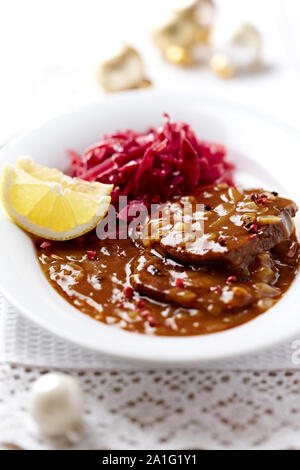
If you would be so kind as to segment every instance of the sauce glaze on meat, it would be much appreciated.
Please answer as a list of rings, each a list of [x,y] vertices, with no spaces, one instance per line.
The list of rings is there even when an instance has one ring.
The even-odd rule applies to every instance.
[[[258,190],[248,190],[240,191],[233,187],[228,188],[226,184],[208,187],[204,190],[195,191],[193,195],[177,198],[164,204],[149,220],[144,230],[145,246],[153,246],[165,256],[171,256],[177,260],[190,264],[196,264],[208,261],[224,262],[230,265],[235,269],[247,269],[258,253],[269,250],[285,239],[290,237],[294,229],[293,220],[297,210],[297,206],[293,201],[276,196],[269,192],[262,193]]]
[[[46,249],[41,249],[36,241],[38,257],[45,275],[55,289],[74,306],[97,320],[134,332],[173,336],[197,335],[220,331],[245,323],[268,309],[277,302],[293,281],[299,265],[299,250],[292,220],[297,210],[296,204],[289,200],[278,197],[276,193],[267,193],[260,190],[239,191],[223,184],[218,186],[212,186],[169,202],[155,215],[145,223],[142,232],[142,241],[122,240],[98,240],[94,232],[75,240],[53,243]],[[190,222],[194,224],[202,220],[204,224],[204,243],[199,244],[198,230],[187,233],[189,243],[183,245],[181,209],[188,200],[193,206]],[[203,211],[195,211],[196,203],[203,204]],[[171,216],[168,226],[164,225],[164,215]],[[150,225],[153,230],[148,238]]]

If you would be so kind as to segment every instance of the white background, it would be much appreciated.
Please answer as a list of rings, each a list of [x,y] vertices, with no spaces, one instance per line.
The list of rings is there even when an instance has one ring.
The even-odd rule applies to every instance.
[[[68,109],[99,98],[103,93],[95,81],[93,69],[109,45],[119,41],[129,42],[138,48],[146,62],[147,74],[157,88],[192,90],[216,96],[222,96],[257,107],[300,128],[299,112],[300,106],[299,82],[300,76],[300,34],[297,30],[300,17],[300,1],[294,0],[218,0],[219,20],[237,22],[245,20],[253,22],[263,32],[265,64],[261,72],[225,82],[215,77],[204,66],[191,70],[179,69],[164,62],[151,42],[150,33],[151,27],[159,20],[163,6],[165,10],[173,0],[0,0],[0,142],[13,135],[29,128],[48,118]]]

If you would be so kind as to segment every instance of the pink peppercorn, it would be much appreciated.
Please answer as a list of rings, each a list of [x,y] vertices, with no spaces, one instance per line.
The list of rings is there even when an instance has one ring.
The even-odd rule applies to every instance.
[[[137,299],[135,303],[138,308],[144,308],[145,306],[145,302],[141,299]]]
[[[254,201],[256,205],[260,205],[258,204],[265,205],[269,203],[269,201],[268,196],[264,194],[261,195],[255,192],[253,193],[252,193],[250,197],[252,201]]]
[[[184,288],[184,279],[180,278],[177,278],[175,282],[176,287],[180,288]]]
[[[251,224],[249,228],[249,232],[253,234],[256,234],[258,231],[258,225],[256,224]]]
[[[126,286],[123,290],[123,292],[124,296],[128,299],[132,299],[134,294],[134,289],[130,286]]]
[[[88,259],[93,260],[95,260],[97,255],[98,254],[94,251],[90,250],[86,252]]]
[[[216,286],[212,286],[210,289],[211,291],[216,293],[218,294],[222,294],[222,287],[218,285]]]
[[[157,319],[150,315],[149,315],[147,319],[148,322],[151,327],[155,327],[159,325],[159,323]]]
[[[150,314],[150,311],[146,309],[142,310],[139,312],[139,315],[143,318],[148,318]]]
[[[52,243],[51,245],[51,242],[48,241],[44,241],[40,246],[40,248],[45,249],[51,247]]]

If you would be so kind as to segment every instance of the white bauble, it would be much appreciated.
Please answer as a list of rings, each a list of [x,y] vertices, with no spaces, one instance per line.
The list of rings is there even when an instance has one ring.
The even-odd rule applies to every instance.
[[[49,436],[58,436],[72,434],[80,429],[82,421],[84,405],[84,398],[83,393],[79,385],[75,379],[68,375],[60,373],[48,373],[39,378],[34,384],[31,390],[29,408],[32,416],[43,433]]]

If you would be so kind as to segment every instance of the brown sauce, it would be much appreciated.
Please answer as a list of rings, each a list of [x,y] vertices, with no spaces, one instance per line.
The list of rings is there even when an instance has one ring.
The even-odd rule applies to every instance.
[[[70,303],[82,312],[101,322],[134,332],[170,336],[181,336],[206,334],[228,329],[242,324],[251,320],[268,309],[278,301],[291,284],[297,272],[299,263],[299,252],[295,232],[293,231],[273,247],[259,252],[243,272],[234,269],[232,262],[204,262],[193,265],[166,255],[152,246],[147,247],[130,239],[122,240],[98,240],[94,232],[75,240],[63,242],[54,242],[45,249],[40,248],[40,243],[36,242],[37,255],[43,271],[52,286]],[[216,232],[222,231],[222,227],[218,226]],[[275,228],[278,236],[278,223]]]

